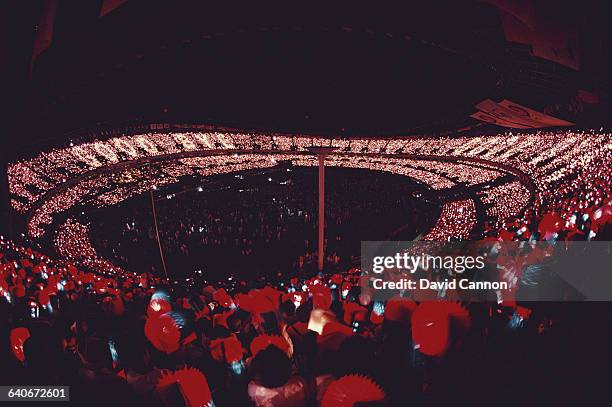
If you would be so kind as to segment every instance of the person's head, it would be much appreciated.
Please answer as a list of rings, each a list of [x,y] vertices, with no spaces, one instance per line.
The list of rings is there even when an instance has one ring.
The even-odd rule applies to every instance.
[[[62,350],[62,345],[61,336],[50,326],[46,323],[39,323],[29,327],[31,337],[24,343],[23,350],[26,362],[31,369],[35,370],[44,371],[48,369],[54,370],[57,366],[57,362],[61,356]]]
[[[285,353],[275,346],[270,345],[264,350],[259,352],[251,362],[250,367],[250,374],[252,379],[263,387],[270,388],[274,388],[282,386],[286,384],[291,374],[291,362]]]
[[[289,300],[282,302],[279,308],[279,312],[281,316],[282,319],[287,322],[294,318],[296,314],[296,309],[295,304],[291,301]]]

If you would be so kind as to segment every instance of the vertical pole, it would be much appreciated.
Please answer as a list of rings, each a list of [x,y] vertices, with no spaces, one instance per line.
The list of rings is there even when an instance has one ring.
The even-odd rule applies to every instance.
[[[152,209],[154,221],[156,235],[156,239],[158,244],[159,251],[162,264],[166,279],[168,279],[168,275],[165,261],[162,248],[161,243],[159,236],[158,226],[157,222],[155,205],[153,192],[154,191],[150,190],[150,193]]]
[[[319,204],[318,217],[319,221],[318,228],[318,270],[319,272],[323,271],[324,259],[324,232],[325,220],[324,218],[325,214],[324,210],[325,194],[325,186],[324,188],[325,180],[325,165],[324,167],[325,155],[323,154],[318,154],[319,176]]]

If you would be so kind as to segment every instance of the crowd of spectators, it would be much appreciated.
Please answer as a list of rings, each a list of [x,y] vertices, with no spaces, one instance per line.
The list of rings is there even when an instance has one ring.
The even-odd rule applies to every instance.
[[[354,167],[400,174],[419,180],[434,189],[445,190],[458,184],[466,185],[485,183],[512,174],[520,179],[536,196],[530,211],[537,217],[564,204],[567,198],[579,200],[577,206],[597,205],[597,196],[579,197],[580,193],[606,186],[610,179],[610,134],[600,131],[559,130],[530,133],[512,133],[467,137],[405,137],[388,139],[326,138],[272,134],[250,134],[223,131],[155,132],[80,143],[41,153],[36,157],[13,163],[8,166],[9,187],[12,207],[22,214],[32,209],[28,216],[28,233],[30,237],[41,238],[55,218],[84,202],[94,201],[97,206],[113,205],[148,191],[154,185],[163,185],[175,182],[178,177],[194,174],[206,176],[247,169],[271,167],[275,157],[294,161],[298,165],[316,165],[316,157],[302,154],[312,146],[335,146],[336,153],[328,157],[327,164],[331,166]],[[494,208],[490,213],[502,216],[507,213],[509,207],[518,207],[525,200],[511,197],[501,208]],[[139,161],[155,160],[156,165],[138,166]],[[164,168],[147,172],[162,162]],[[507,219],[497,219],[498,225]],[[177,155],[190,158],[177,159]]]
[[[607,303],[497,303],[417,302],[400,296],[385,302],[373,301],[359,288],[359,269],[301,277],[290,273],[272,276],[230,278],[212,282],[199,277],[186,284],[173,285],[147,274],[96,275],[3,239],[0,243],[0,281],[2,382],[14,385],[37,384],[71,385],[71,399],[75,405],[226,406],[320,406],[483,404],[581,404],[605,400],[609,367],[604,357],[610,339],[610,308]],[[593,216],[581,217],[573,226],[554,213],[545,214],[534,227],[523,230],[490,232],[492,240],[610,240],[611,202],[588,210]]]
[[[405,217],[409,226],[405,236],[418,234],[416,219],[432,207],[420,208],[415,186],[394,187],[388,182],[341,173],[327,197],[327,264],[324,273],[315,272],[316,187],[286,168],[285,177],[259,174],[265,189],[254,180],[230,193],[222,190],[154,191],[162,245],[172,271],[185,271],[179,283],[161,275],[149,201],[136,202],[138,211],[113,226],[101,210],[88,219],[66,221],[68,234],[58,233],[56,242],[64,259],[56,260],[13,241],[0,238],[0,355],[2,383],[14,385],[69,385],[74,405],[223,406],[370,406],[519,404],[606,405],[610,367],[606,357],[612,333],[610,303],[527,302],[507,300],[495,302],[449,301],[445,290],[439,290],[437,301],[416,301],[404,293],[384,302],[373,300],[363,286],[361,271],[350,264],[356,241],[383,238]],[[484,234],[489,242],[611,241],[610,161],[609,136],[569,132],[434,140],[345,140],[337,147],[348,153],[431,154],[491,160],[523,170],[535,183],[534,203],[525,211],[514,210],[530,198],[521,182],[498,186],[483,192],[485,204],[497,205],[496,216],[512,218],[487,225]],[[66,181],[64,176],[31,168],[55,168],[58,159],[71,175],[130,159],[215,147],[265,149],[299,150],[316,142],[305,138],[195,133],[129,137],[56,151],[10,167],[11,192],[22,199],[14,207],[24,211],[49,189]],[[473,200],[464,198],[444,202],[439,219],[424,239],[445,240],[449,233],[467,240],[479,210]],[[522,256],[532,262],[508,260],[498,272],[517,291],[534,288],[537,275],[545,272],[548,260],[525,244]],[[429,174],[440,189],[450,189],[470,177],[451,177],[452,166],[445,164],[399,163],[400,159],[369,158],[363,165],[375,170],[425,171],[418,166],[437,167]],[[127,268],[76,261],[78,256],[97,256],[96,249]],[[86,194],[78,192],[72,202],[53,201],[45,223]],[[474,183],[503,175],[484,163]],[[89,188],[97,180],[90,178],[75,188]],[[332,161],[340,167],[345,157],[337,156]],[[78,221],[90,221],[91,229]]]
[[[202,269],[209,275],[216,272],[215,277],[240,273],[247,268],[251,274],[284,272],[311,273],[316,265],[318,216],[316,168],[285,167],[208,178],[204,186],[191,185],[179,190],[166,188],[153,191],[158,198],[155,205],[160,241],[169,273],[178,277]],[[384,240],[397,231],[395,238],[409,240],[432,227],[439,211],[434,197],[423,187],[402,177],[362,170],[331,168],[326,173],[326,267],[347,268],[358,260],[361,240]],[[92,243],[102,255],[125,268],[135,263],[141,271],[150,271],[158,275],[162,273],[150,196],[146,195],[127,204],[90,215]]]

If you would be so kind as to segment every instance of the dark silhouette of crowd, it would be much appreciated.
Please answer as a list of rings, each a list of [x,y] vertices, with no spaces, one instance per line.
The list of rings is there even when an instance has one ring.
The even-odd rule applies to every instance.
[[[156,190],[156,213],[161,244],[170,276],[183,277],[202,269],[213,279],[240,273],[247,268],[249,274],[272,274],[289,271],[310,275],[316,267],[318,214],[316,168],[281,167],[271,170],[257,171],[213,177],[203,187],[196,182],[181,190],[172,189]],[[326,266],[338,269],[348,268],[357,261],[361,240],[386,240],[393,232],[400,231],[392,238],[409,240],[433,226],[439,212],[435,199],[426,200],[427,189],[402,177],[362,170],[333,168],[327,170],[326,201]],[[106,257],[127,268],[136,263],[139,271],[151,271],[159,276],[162,272],[150,199],[147,195],[115,208],[108,209],[91,217],[93,244]]]
[[[72,405],[223,406],[313,406],[500,405],[606,405],[609,399],[611,312],[610,303],[519,302],[488,302],[416,301],[398,296],[386,302],[372,300],[359,286],[360,272],[356,269],[314,274],[307,278],[288,273],[277,276],[244,276],[207,283],[203,277],[184,284],[172,284],[148,274],[99,275],[48,257],[11,241],[1,240],[0,294],[2,383],[14,385],[69,385]],[[551,233],[550,227],[565,228],[544,216],[537,231],[505,232],[492,240],[556,240],[561,234]],[[598,229],[594,240],[610,241],[610,204],[603,206],[590,227]],[[571,239],[587,240],[588,232]]]

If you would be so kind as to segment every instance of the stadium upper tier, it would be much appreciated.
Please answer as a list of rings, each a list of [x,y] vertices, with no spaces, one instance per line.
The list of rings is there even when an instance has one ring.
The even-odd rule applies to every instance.
[[[283,161],[302,166],[315,166],[317,161],[307,148],[314,146],[334,146],[337,150],[326,158],[326,165],[384,171],[407,176],[436,190],[446,198],[442,214],[460,207],[466,209],[466,225],[455,232],[457,238],[467,238],[474,222],[472,211],[474,199],[480,200],[486,209],[487,219],[499,226],[548,211],[571,212],[571,207],[583,208],[604,203],[609,199],[612,149],[612,135],[608,133],[564,131],[529,133],[513,133],[455,138],[409,137],[376,139],[370,138],[348,139],[276,134],[256,134],[214,130],[159,130],[154,126],[147,132],[75,144],[41,153],[37,156],[9,164],[8,173],[12,208],[25,215],[30,236],[39,237],[45,233],[45,227],[53,222],[53,216],[69,210],[77,204],[89,204],[99,207],[112,205],[151,189],[177,182],[184,176],[206,176],[243,170],[272,167]],[[432,238],[447,238],[438,234],[434,226]]]

